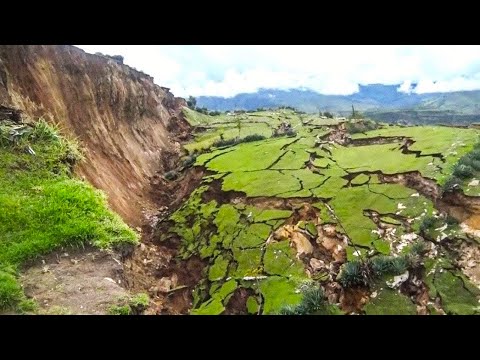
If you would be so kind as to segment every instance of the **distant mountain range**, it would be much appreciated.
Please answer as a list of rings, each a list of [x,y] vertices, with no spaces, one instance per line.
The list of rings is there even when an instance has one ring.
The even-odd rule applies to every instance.
[[[254,110],[258,108],[264,108],[290,106],[309,113],[329,111],[342,115],[347,115],[351,113],[353,104],[355,109],[364,113],[373,118],[385,121],[394,121],[403,120],[408,122],[421,123],[444,122],[451,123],[468,123],[480,121],[480,90],[442,93],[409,94],[397,91],[399,85],[392,85],[372,84],[372,85],[359,85],[359,92],[349,95],[324,95],[310,90],[290,89],[292,90],[261,89],[255,93],[242,93],[230,98],[211,96],[201,96],[197,98],[197,106],[219,111],[234,110]]]

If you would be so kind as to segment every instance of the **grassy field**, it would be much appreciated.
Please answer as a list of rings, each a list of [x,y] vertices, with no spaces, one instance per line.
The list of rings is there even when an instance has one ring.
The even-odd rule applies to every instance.
[[[63,246],[82,246],[87,243],[102,248],[109,248],[118,244],[132,244],[138,242],[138,237],[116,214],[109,210],[104,194],[90,185],[73,177],[71,173],[71,164],[81,160],[81,154],[75,142],[61,137],[56,129],[42,121],[38,121],[33,128],[27,127],[19,131],[24,133],[12,138],[13,124],[0,123],[0,298],[0,310],[16,308],[21,311],[26,302],[21,288],[16,277],[18,267],[25,262]]]
[[[173,224],[168,232],[162,235],[162,241],[176,234],[182,241],[182,258],[199,255],[208,262],[204,278],[196,288],[192,314],[219,314],[225,311],[231,299],[239,288],[246,289],[250,294],[245,306],[248,313],[272,314],[305,311],[300,289],[308,284],[326,286],[336,278],[345,284],[359,276],[355,267],[359,259],[386,273],[368,286],[372,295],[362,312],[368,314],[415,314],[416,306],[407,295],[384,284],[412,265],[406,259],[416,258],[414,239],[423,240],[422,235],[460,237],[459,227],[453,225],[441,230],[433,229],[444,225],[431,200],[400,184],[381,183],[377,174],[395,174],[418,172],[426,178],[433,179],[441,186],[450,181],[459,161],[475,165],[476,155],[470,155],[479,136],[478,130],[440,127],[404,127],[381,125],[378,129],[352,135],[353,140],[383,137],[403,137],[379,144],[374,143],[351,146],[321,140],[343,122],[299,114],[291,110],[269,111],[226,115],[208,116],[186,109],[185,113],[191,124],[202,128],[193,142],[184,146],[189,152],[201,150],[196,162],[216,175],[205,177],[204,182],[170,218]],[[320,234],[322,224],[333,224],[337,232],[347,237],[346,255],[347,263],[342,265],[341,272],[328,280],[328,273],[313,274],[307,262],[313,255],[299,257],[288,239],[271,242],[272,234],[292,218],[294,209],[280,210],[274,206],[282,199],[315,205],[317,219],[298,222],[297,226],[310,229],[311,242]],[[448,255],[442,254],[435,270],[439,276],[424,278],[432,287],[431,302],[437,295],[444,299],[444,312],[455,314],[477,312],[475,287],[465,277],[457,281],[459,274],[447,266]],[[220,204],[213,200],[208,203],[202,201],[202,194],[209,193],[213,178],[219,179],[222,192],[237,191],[244,195],[243,202]],[[214,146],[220,138],[241,138],[247,135],[260,134],[267,139],[231,146]],[[294,136],[271,137],[282,122],[288,122],[294,130]],[[460,182],[465,192],[477,193],[476,185],[467,185],[478,175],[475,171]],[[404,137],[413,140],[406,154],[401,148]],[[394,270],[381,270],[389,268],[382,257],[391,256]],[[257,207],[244,204],[250,200],[262,200]],[[343,313],[334,303],[328,313]],[[377,214],[384,230],[380,231],[379,222],[368,214]],[[468,290],[458,290],[461,284],[468,284]],[[435,227],[430,220],[427,230],[427,219],[436,218]],[[446,289],[445,283],[450,283],[455,290]],[[436,313],[431,306],[428,313]]]

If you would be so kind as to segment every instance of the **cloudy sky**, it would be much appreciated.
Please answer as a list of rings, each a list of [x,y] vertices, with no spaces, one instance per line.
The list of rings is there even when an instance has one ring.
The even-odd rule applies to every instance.
[[[413,91],[418,93],[431,92],[442,92],[480,89],[480,46],[453,45],[443,46],[415,46],[357,45],[353,46],[339,45],[294,45],[290,46],[272,45],[256,46],[196,45],[76,45],[84,50],[91,53],[100,52],[111,55],[122,55],[125,59],[125,63],[153,76],[157,84],[171,88],[175,96],[202,95],[209,95],[230,97],[243,92],[254,92],[260,88],[308,88],[323,94],[350,94],[358,91],[358,84],[401,84],[400,91],[412,92],[412,83],[418,84]]]

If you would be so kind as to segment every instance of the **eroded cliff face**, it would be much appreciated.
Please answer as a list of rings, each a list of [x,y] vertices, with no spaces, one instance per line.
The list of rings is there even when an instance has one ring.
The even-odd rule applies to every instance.
[[[179,139],[184,138],[189,128],[180,111],[185,103],[183,99],[175,98],[167,89],[156,85],[151,77],[105,56],[87,54],[74,46],[56,45],[39,46],[35,45],[1,45],[0,50],[0,107],[19,109],[23,120],[35,120],[42,116],[47,120],[60,124],[63,131],[78,138],[85,150],[86,160],[77,167],[77,173],[108,194],[110,204],[126,221],[135,226],[141,225],[142,209],[153,209],[154,205],[149,198],[151,177],[157,173],[165,170],[166,156],[176,156],[180,151]]]

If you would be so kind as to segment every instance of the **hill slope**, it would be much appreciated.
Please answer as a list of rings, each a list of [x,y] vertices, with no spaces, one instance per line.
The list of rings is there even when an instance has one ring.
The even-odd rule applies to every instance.
[[[318,111],[328,111],[343,115],[349,115],[353,104],[358,111],[368,112],[370,116],[383,120],[388,119],[388,114],[394,111],[397,115],[414,122],[418,119],[425,122],[451,120],[451,114],[455,115],[454,122],[469,122],[480,119],[480,91],[467,91],[446,93],[408,94],[396,91],[399,85],[389,85],[373,84],[359,87],[359,92],[346,96],[323,95],[310,90],[303,90],[293,89],[289,90],[267,89],[262,89],[255,93],[247,94],[239,94],[231,98],[199,96],[197,102],[198,106],[214,110],[224,111],[237,109],[254,110],[258,108],[272,108],[284,106],[291,106],[303,111],[311,113],[318,113]],[[435,118],[428,117],[429,112],[435,112]],[[416,115],[411,115],[412,110]],[[466,115],[470,117],[461,118]]]
[[[166,89],[156,85],[151,77],[107,57],[89,54],[73,46],[55,45],[42,46],[26,45],[1,45],[0,50],[0,107],[21,111],[21,118],[35,120],[43,116],[47,121],[59,123],[62,130],[78,138],[86,152],[86,160],[77,170],[80,175],[84,176],[95,186],[106,191],[111,205],[131,224],[140,225],[141,209],[154,207],[148,199],[150,177],[166,166],[162,156],[174,156],[181,148],[174,138],[187,129],[188,125],[178,115],[184,100],[176,98]]]

